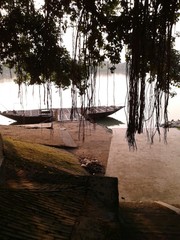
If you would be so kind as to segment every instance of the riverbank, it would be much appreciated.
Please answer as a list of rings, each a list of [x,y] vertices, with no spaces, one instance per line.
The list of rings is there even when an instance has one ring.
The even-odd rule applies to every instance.
[[[179,119],[175,121],[175,120],[168,121],[167,125],[163,124],[162,123],[161,127],[176,128],[180,128],[180,120]]]
[[[96,160],[102,165],[106,168],[108,159],[109,151],[112,135],[111,131],[105,127],[95,124],[88,122],[84,122],[84,130],[82,125],[80,126],[78,121],[66,121],[64,122],[56,122],[44,124],[28,125],[0,125],[0,133],[4,136],[8,136],[14,139],[29,142],[42,144],[54,147],[62,148],[66,149],[77,156],[81,160],[85,159],[88,160]],[[68,147],[63,141],[63,135],[66,130],[76,145],[78,147]],[[84,136],[84,142],[83,139],[83,134]]]
[[[3,150],[0,154],[4,155],[4,160],[0,168],[0,216],[2,216],[0,220],[1,229],[0,234],[0,239],[34,239],[38,240],[43,239],[71,239],[75,240],[84,239],[99,239],[104,240],[106,239],[117,240],[121,239],[120,226],[118,216],[118,205],[117,178],[110,178],[98,176],[91,176],[79,165],[77,157],[73,154],[69,153],[63,149],[45,146],[41,144],[32,143],[18,140],[14,140],[15,138],[3,136]]]
[[[62,231],[55,234],[67,234],[66,226],[73,223],[75,218],[75,228],[82,233],[89,237],[86,239],[95,239],[98,235],[98,239],[116,239],[121,239],[121,230],[123,235],[122,239],[158,239],[162,238],[168,240],[175,239],[179,239],[179,216],[170,210],[156,204],[151,201],[132,201],[129,195],[137,192],[138,198],[140,192],[144,190],[153,192],[153,184],[147,184],[147,180],[148,174],[153,175],[156,167],[159,173],[155,176],[162,176],[162,172],[173,159],[171,158],[163,163],[155,142],[151,149],[145,140],[143,135],[139,135],[138,144],[139,147],[138,152],[129,152],[128,146],[125,137],[125,129],[119,129],[117,136],[116,144],[121,145],[114,149],[115,159],[111,166],[116,168],[113,172],[113,176],[118,176],[119,187],[120,213],[121,224],[119,225],[117,215],[118,209],[108,209],[118,205],[117,179],[106,177],[83,176],[79,177],[73,176],[65,176],[57,174],[52,186],[52,169],[43,168],[43,174],[35,173],[36,181],[39,177],[40,183],[39,190],[36,185],[36,191],[30,191],[26,189],[1,191],[2,203],[6,205],[1,205],[2,216],[8,216],[8,219],[4,218],[3,226],[12,226],[12,231],[20,226],[16,223],[23,218],[23,223],[28,221],[28,228],[23,227],[14,232],[28,235],[26,231],[31,226],[30,234],[34,236],[37,234],[43,234],[47,235],[58,229]],[[46,143],[46,145],[51,143],[54,147],[65,148],[80,157],[85,156],[90,158],[96,158],[109,168],[107,165],[110,147],[115,135],[102,126],[86,123],[85,138],[84,142],[78,138],[79,127],[78,122],[66,122],[62,123],[53,123],[53,126],[49,125],[33,126],[0,126],[0,131],[3,136],[9,136],[14,139],[18,138],[28,142],[40,141],[42,144]],[[64,144],[61,137],[62,131],[66,131],[66,128],[78,147],[76,148],[68,148]],[[22,171],[18,171],[18,186],[27,187],[27,179],[23,179],[29,175],[29,168],[26,174],[22,174]],[[139,153],[150,149],[150,154],[146,155],[153,158],[151,162],[143,157],[145,156],[138,156]],[[173,134],[168,136],[168,141],[171,147],[175,142],[178,144],[177,138]],[[172,168],[167,171],[169,177],[173,175]],[[162,181],[159,182],[153,178],[154,182],[162,187]],[[146,167],[144,172],[142,165],[146,163],[151,165]],[[0,234],[9,234],[12,232],[5,230]],[[116,167],[115,163],[122,163],[121,168]],[[114,188],[107,183],[112,179]],[[178,136],[180,133],[177,129],[172,129]],[[112,216],[115,217],[116,224],[112,223]],[[168,149],[164,152],[160,153],[167,155]],[[165,191],[164,196],[168,196],[169,193]],[[172,188],[173,180],[171,182],[170,191]],[[46,223],[53,227],[48,228]],[[47,182],[42,185],[42,180]],[[166,180],[166,174],[162,180]],[[114,195],[115,204],[112,201]],[[79,213],[83,214],[79,219]],[[53,223],[56,216],[56,224]],[[26,212],[30,209],[27,214],[21,214]],[[15,205],[21,208],[14,208]],[[6,172],[9,177],[10,172]],[[50,175],[50,179],[45,175]],[[142,177],[143,172],[146,176]],[[35,230],[40,228],[39,232]],[[173,150],[171,155],[174,156]],[[153,155],[155,151],[157,155]],[[118,174],[122,174],[120,178]],[[101,234],[106,236],[103,238]],[[175,168],[179,171],[178,167]]]

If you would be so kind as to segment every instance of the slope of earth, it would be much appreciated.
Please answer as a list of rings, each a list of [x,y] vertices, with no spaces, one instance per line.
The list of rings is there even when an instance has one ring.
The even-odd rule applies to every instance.
[[[40,145],[12,139],[7,137],[3,139],[3,146],[4,160],[0,168],[0,239],[4,240],[13,239],[91,239],[105,239],[120,240],[120,230],[118,218],[118,202],[117,179],[105,177],[89,176],[80,165],[78,159],[74,155],[62,150]]]

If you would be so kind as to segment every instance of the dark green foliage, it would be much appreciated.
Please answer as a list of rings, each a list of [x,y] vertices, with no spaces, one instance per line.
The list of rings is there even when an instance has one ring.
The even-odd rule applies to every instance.
[[[28,11],[24,11],[22,7],[18,5],[11,11],[3,17],[0,25],[1,41],[1,48],[0,50],[2,63],[7,65],[11,68],[15,67],[17,77],[17,81],[19,84],[23,82],[30,84],[40,84],[47,81],[55,81],[58,85],[67,86],[71,83],[69,78],[71,66],[71,62],[70,57],[66,49],[58,45],[59,34],[58,29],[56,26],[56,22],[44,15],[34,11],[34,7],[32,12]]]
[[[29,1],[12,0],[10,1],[0,1],[0,65],[5,64],[16,69],[17,79],[17,83],[39,84],[47,82],[53,82],[59,87],[65,87],[71,84],[77,87],[81,96],[87,93],[87,87],[92,87],[92,95],[94,92],[95,80],[89,84],[89,79],[96,78],[97,67],[105,60],[111,61],[112,65],[119,63],[121,60],[120,54],[124,45],[127,47],[126,59],[129,66],[129,90],[128,107],[129,117],[127,136],[130,146],[135,144],[135,132],[142,133],[144,124],[145,96],[145,89],[147,77],[147,72],[150,76],[150,82],[155,81],[154,98],[154,106],[156,114],[156,125],[158,130],[159,122],[162,92],[165,92],[164,117],[166,123],[167,119],[167,110],[170,84],[179,85],[179,54],[172,49],[173,38],[171,37],[173,24],[177,22],[180,5],[179,0],[169,0],[165,1],[159,0],[138,0],[134,1],[122,0],[45,0],[40,10],[36,9],[33,0]],[[71,57],[67,50],[63,45],[62,36],[66,31],[70,25],[75,31],[73,48]],[[92,103],[93,96],[88,96],[90,102],[88,105]]]
[[[174,49],[172,49],[171,57],[171,61],[170,76],[171,84],[175,86],[180,88],[180,52]]]

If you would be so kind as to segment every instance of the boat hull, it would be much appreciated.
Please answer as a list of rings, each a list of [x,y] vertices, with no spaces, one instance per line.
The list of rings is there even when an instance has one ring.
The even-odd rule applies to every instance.
[[[30,124],[45,123],[55,121],[65,121],[74,119],[72,120],[78,120],[83,116],[86,120],[94,122],[97,120],[105,118],[125,107],[123,106],[99,106],[95,107],[91,107],[82,112],[82,108],[77,108],[72,117],[72,109],[70,108],[55,109],[47,110],[22,110],[12,111],[0,112],[1,115],[9,118],[17,122],[14,124]]]
[[[89,110],[88,109],[85,115],[85,118],[88,120],[93,120],[93,121],[101,119],[109,116],[110,115],[111,115],[123,108],[125,107],[123,106],[118,106],[120,107],[113,106],[109,106],[111,107],[94,107]]]
[[[48,114],[46,115],[38,115],[32,116],[22,115],[11,112],[12,113],[6,112],[2,112],[4,113],[0,113],[1,115],[11,119],[17,122],[15,123],[18,124],[32,124],[45,123],[52,122],[53,120],[53,116]]]

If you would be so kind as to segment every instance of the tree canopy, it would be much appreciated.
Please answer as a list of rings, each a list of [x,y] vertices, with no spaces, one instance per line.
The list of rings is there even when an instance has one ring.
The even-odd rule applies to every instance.
[[[172,29],[174,24],[178,21],[180,4],[179,0],[135,0],[48,0],[42,1],[42,6],[37,8],[34,0],[11,0],[9,1],[1,0],[0,5],[0,65],[4,64],[16,70],[17,80],[18,83],[39,84],[46,82],[53,82],[60,87],[65,87],[71,84],[79,89],[80,95],[86,95],[88,86],[94,84],[88,84],[89,79],[96,76],[97,67],[105,60],[110,61],[113,66],[121,61],[121,54],[124,44],[127,49],[126,56],[126,60],[129,66],[128,70],[129,82],[128,111],[128,121],[127,138],[130,146],[135,146],[135,132],[142,133],[145,119],[145,87],[148,75],[151,82],[155,82],[154,89],[153,113],[156,119],[156,126],[159,130],[160,111],[162,96],[164,96],[164,104],[163,109],[164,117],[164,121],[168,122],[167,109],[171,82],[179,86],[179,65],[172,67],[175,62],[179,61],[179,54],[172,49],[173,40],[172,35]],[[67,50],[64,45],[62,36],[65,34],[69,26],[74,34],[72,54]]]

